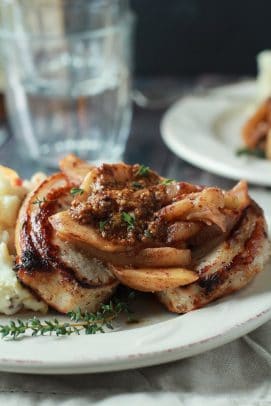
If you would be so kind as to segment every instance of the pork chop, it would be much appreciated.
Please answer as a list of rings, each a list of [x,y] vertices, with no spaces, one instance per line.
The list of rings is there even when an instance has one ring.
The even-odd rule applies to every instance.
[[[72,197],[70,191],[74,184],[62,172],[49,177],[36,188],[27,198],[21,208],[16,228],[17,274],[20,281],[34,292],[50,306],[60,312],[65,313],[79,308],[83,311],[95,312],[112,294],[118,283],[104,263],[90,256],[87,250],[76,247],[71,243],[60,240],[48,221],[49,216],[69,207]]]
[[[185,313],[204,306],[214,300],[222,297],[239,290],[248,284],[258,272],[262,271],[265,264],[269,256],[270,247],[267,236],[267,226],[261,209],[253,202],[244,212],[241,218],[232,231],[226,240],[222,242],[201,258],[197,259],[193,267],[197,272],[199,276],[199,280],[186,286],[169,289],[157,293],[157,297],[170,311],[178,313]]]

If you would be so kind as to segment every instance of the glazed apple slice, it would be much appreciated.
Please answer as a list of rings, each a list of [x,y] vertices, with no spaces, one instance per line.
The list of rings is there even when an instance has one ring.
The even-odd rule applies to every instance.
[[[171,288],[175,288],[180,286],[184,286],[192,283],[198,280],[198,275],[196,272],[183,268],[139,268],[137,269],[121,267],[112,266],[112,271],[115,275],[118,280],[123,284],[129,287],[140,291],[149,292],[157,292],[165,290]]]

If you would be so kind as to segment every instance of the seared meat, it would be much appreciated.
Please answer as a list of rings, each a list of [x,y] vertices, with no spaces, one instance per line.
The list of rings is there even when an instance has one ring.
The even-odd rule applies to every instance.
[[[159,297],[164,297],[167,293],[185,286],[201,286],[207,275],[203,278],[200,266],[203,257],[213,251],[218,255],[222,249],[219,245],[228,243],[235,229],[239,229],[245,215],[251,217],[252,204],[248,195],[246,182],[241,182],[228,192],[215,187],[202,187],[164,179],[148,168],[137,165],[130,166],[122,164],[105,164],[90,171],[80,186],[79,192],[71,204],[71,209],[51,216],[50,221],[59,238],[88,250],[90,255],[107,263],[111,271],[121,283],[135,289],[152,292],[158,292]],[[232,245],[229,252],[233,255],[237,246]],[[231,260],[229,256],[224,255],[224,264]],[[178,311],[175,307],[171,306],[171,310]],[[215,263],[210,267],[215,271]],[[217,275],[210,277],[216,279]]]
[[[16,230],[17,268],[17,275],[21,282],[32,290],[50,306],[63,313],[80,308],[89,311],[96,311],[99,307],[114,291],[118,283],[114,276],[102,262],[93,257],[85,250],[79,248],[68,242],[64,242],[58,237],[48,221],[49,216],[69,207],[72,199],[70,192],[73,185],[64,174],[56,174],[47,179],[29,195],[21,209]]]
[[[248,284],[257,273],[261,271],[268,258],[270,249],[269,243],[267,237],[267,227],[261,209],[253,202],[244,212],[239,222],[234,228],[228,238],[195,262],[193,267],[197,272],[199,276],[199,280],[187,286],[170,289],[157,293],[159,299],[170,311],[180,313],[185,313],[201,307],[214,300],[222,297],[240,289]]]
[[[267,257],[268,243],[263,213],[249,197],[246,183],[242,181],[228,192],[215,187],[204,187],[162,178],[147,167],[138,165],[106,164],[96,168],[71,155],[63,159],[60,165],[63,172],[49,177],[28,196],[21,209],[16,229],[17,273],[19,279],[52,307],[63,313],[80,308],[89,311],[96,311],[102,302],[106,301],[114,291],[119,282],[134,289],[149,292],[155,292],[159,299],[172,312],[183,313],[197,308],[244,286],[262,269]]]

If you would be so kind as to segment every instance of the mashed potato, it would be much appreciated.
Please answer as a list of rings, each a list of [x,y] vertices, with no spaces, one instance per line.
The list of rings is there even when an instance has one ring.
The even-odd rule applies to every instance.
[[[16,221],[19,209],[24,198],[27,192],[43,179],[44,175],[40,174],[35,175],[30,181],[22,183],[15,172],[9,169],[0,166],[0,312],[9,315],[13,314],[24,308],[42,312],[46,312],[48,307],[45,303],[36,299],[28,290],[24,288],[16,278],[16,274],[13,269],[14,263],[15,246],[14,241],[14,233]]]

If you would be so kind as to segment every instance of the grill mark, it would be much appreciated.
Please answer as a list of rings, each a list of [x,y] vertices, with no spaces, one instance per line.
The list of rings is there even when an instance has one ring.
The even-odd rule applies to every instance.
[[[267,238],[263,223],[263,218],[261,217],[256,219],[256,222],[253,230],[248,238],[244,244],[244,248],[241,253],[237,254],[230,262],[220,268],[217,272],[206,277],[203,277],[197,282],[202,289],[204,289],[204,294],[207,295],[211,293],[221,285],[225,282],[231,269],[236,266],[248,265],[253,262],[258,250],[258,245],[254,243],[263,238]],[[253,203],[252,207],[256,215],[262,212],[257,205]],[[235,228],[232,234],[232,238],[234,238],[239,228]],[[245,218],[242,216],[242,220]],[[239,221],[239,227],[241,225]],[[247,212],[247,208],[245,211]]]
[[[48,220],[50,216],[56,212],[59,204],[58,199],[65,196],[69,191],[72,185],[68,184],[66,187],[53,191],[48,194],[48,201],[44,203],[44,207],[40,210],[38,212],[34,220],[34,226],[31,232],[32,240],[34,245],[39,247],[43,257],[46,261],[50,263],[52,267],[59,267],[58,254],[58,248],[51,243],[53,232],[52,227]]]
[[[44,271],[49,271],[50,269],[49,262],[45,259],[41,258],[34,249],[32,250],[27,250],[23,252],[19,263],[15,265],[15,270],[23,269],[27,271],[28,273],[32,273],[38,269]]]
[[[23,233],[22,237],[24,242],[24,248],[21,255],[16,264],[15,267],[16,272],[32,275],[35,273],[53,272],[57,269],[62,275],[63,279],[69,282],[73,280],[80,286],[87,289],[94,289],[101,285],[101,284],[92,284],[77,278],[74,270],[62,262],[59,256],[59,251],[58,247],[52,244],[51,241],[53,233],[53,229],[48,220],[49,217],[56,212],[56,208],[59,203],[58,200],[70,191],[71,185],[69,184],[68,186],[49,193],[48,196],[48,200],[42,204],[44,205],[35,217],[34,230],[31,231],[30,216],[23,222],[23,226],[21,232]],[[112,284],[112,280],[108,280],[108,283],[102,283],[103,288]],[[41,247],[42,254],[35,248],[35,243]]]
[[[211,285],[214,285],[213,288],[217,286],[216,285],[215,281],[217,281],[217,278],[211,278],[214,277],[212,276],[217,274],[220,270],[219,269],[216,273],[209,276],[205,276],[212,267],[213,265],[212,264],[208,265],[207,265],[200,269],[199,274],[200,280],[202,284],[202,286],[207,288],[208,290],[211,289],[213,290]],[[247,215],[247,212],[248,208],[246,208],[243,212],[238,220],[230,232],[228,236],[226,241],[224,241],[225,244],[226,243],[228,250],[230,246],[229,240],[234,239],[238,234],[243,221],[244,221]],[[208,288],[208,283],[208,279],[210,279],[210,286]],[[219,243],[223,242],[223,241],[219,241]],[[211,279],[214,279],[212,283]]]
[[[20,283],[27,289],[28,289],[37,300],[42,301],[48,305],[50,307],[52,307],[51,298],[41,297],[41,295],[38,289],[34,287],[29,286],[29,284],[26,284],[23,279],[22,281],[20,278]],[[65,285],[65,282],[69,283],[70,281],[75,282],[76,286],[81,287],[87,289],[92,289],[94,290],[98,287],[94,286],[85,286],[81,284],[78,280],[72,277],[64,271],[63,270],[59,270],[59,271],[62,275],[63,281]],[[63,313],[63,311],[58,307],[54,304],[53,309],[59,312],[59,313]],[[103,285],[105,288],[110,285],[111,285],[112,292],[114,291],[115,287],[108,283]],[[21,269],[20,272],[25,272],[24,269]]]
[[[211,293],[214,289],[218,288],[216,287],[222,283],[222,276],[219,271],[218,272],[210,275],[210,276],[206,278],[200,279],[198,283],[201,288],[205,290],[205,294],[207,294]]]

